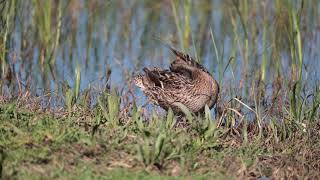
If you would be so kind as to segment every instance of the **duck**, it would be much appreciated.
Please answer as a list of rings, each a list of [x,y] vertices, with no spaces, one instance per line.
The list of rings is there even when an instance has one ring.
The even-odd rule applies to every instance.
[[[170,65],[169,69],[161,69],[157,67],[148,68],[144,66],[143,72],[133,77],[134,84],[142,90],[142,91],[147,97],[149,101],[167,111],[171,108],[174,113],[179,115],[183,114],[183,110],[181,108],[181,104],[188,108],[193,113],[202,113],[207,105],[211,110],[217,102],[219,91],[219,85],[218,83],[211,74],[204,66],[197,62],[189,55],[177,50],[170,46],[167,46],[176,57],[174,61]]]

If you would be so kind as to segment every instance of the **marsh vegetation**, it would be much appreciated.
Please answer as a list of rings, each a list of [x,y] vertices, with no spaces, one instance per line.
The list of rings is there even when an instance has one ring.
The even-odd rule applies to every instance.
[[[320,2],[316,0],[238,0],[216,1],[166,0],[162,1],[140,0],[80,0],[9,0],[1,0],[0,6],[0,177],[7,179],[22,179],[119,178],[177,178],[261,178],[319,178],[320,166],[320,70]],[[221,91],[216,109],[223,113],[218,117],[213,110],[207,109],[202,117],[186,111],[188,126],[176,128],[177,117],[170,110],[166,112],[150,104],[138,89],[133,86],[132,77],[145,66],[167,67],[174,58],[161,42],[154,39],[159,39],[191,55],[204,65],[219,82]]]

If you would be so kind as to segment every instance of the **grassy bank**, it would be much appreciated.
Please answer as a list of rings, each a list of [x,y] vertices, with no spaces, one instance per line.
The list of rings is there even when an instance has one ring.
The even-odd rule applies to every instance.
[[[1,153],[0,160],[2,171],[2,178],[34,179],[51,178],[68,179],[102,177],[109,179],[115,178],[129,179],[134,178],[139,179],[160,178],[172,176],[181,177],[206,178],[210,177],[221,178],[274,177],[274,178],[285,177],[291,178],[318,177],[320,170],[320,145],[318,137],[320,136],[319,101],[319,93],[313,104],[306,106],[299,104],[303,108],[300,113],[303,118],[300,122],[293,119],[294,114],[288,114],[283,118],[283,122],[270,121],[259,125],[256,120],[249,123],[244,121],[236,125],[232,124],[232,113],[225,116],[226,123],[217,128],[217,121],[213,121],[208,112],[204,117],[188,116],[189,125],[184,127],[174,127],[176,119],[171,113],[161,116],[154,112],[149,118],[142,114],[143,108],[134,106],[129,110],[125,112],[117,107],[119,98],[116,94],[110,95],[106,94],[98,97],[100,102],[104,106],[97,105],[90,109],[85,108],[79,104],[73,105],[70,111],[59,109],[54,110],[44,109],[39,106],[39,99],[22,97],[15,101],[2,100],[0,107],[0,128],[1,134],[0,147]]]

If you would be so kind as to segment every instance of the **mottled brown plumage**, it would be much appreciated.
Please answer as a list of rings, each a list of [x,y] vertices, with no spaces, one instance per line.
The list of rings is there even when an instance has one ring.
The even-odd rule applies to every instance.
[[[191,111],[195,113],[202,112],[206,104],[211,109],[216,103],[219,91],[219,87],[217,82],[207,70],[200,64],[196,62],[193,58],[188,55],[169,47],[176,56],[176,59],[170,64],[170,70],[164,70],[157,68],[143,68],[144,74],[140,74],[134,77],[134,82],[145,94],[151,102],[167,110],[168,110],[170,106],[175,113],[181,113],[181,111],[177,104],[179,102],[186,106]]]

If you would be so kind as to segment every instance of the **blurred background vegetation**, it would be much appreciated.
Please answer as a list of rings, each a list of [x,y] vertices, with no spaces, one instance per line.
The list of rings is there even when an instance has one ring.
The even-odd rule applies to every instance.
[[[2,94],[13,96],[19,92],[28,90],[35,94],[47,91],[59,92],[65,83],[72,87],[78,82],[79,89],[83,90],[93,83],[105,84],[111,73],[111,82],[118,87],[127,86],[133,72],[140,70],[142,66],[157,66],[166,67],[172,58],[167,50],[155,38],[159,38],[177,48],[189,53],[200,61],[212,72],[222,85],[222,89],[229,95],[231,91],[240,96],[249,96],[252,88],[256,86],[272,95],[272,91],[278,92],[283,85],[287,87],[300,80],[303,86],[315,86],[319,81],[319,30],[320,22],[319,9],[320,3],[316,0],[265,0],[261,1],[253,0],[232,0],[222,1],[216,0],[190,1],[166,0],[157,2],[148,0],[117,1],[93,0],[58,0],[54,1],[40,0],[12,0],[0,2],[1,16],[0,47],[1,81],[0,85]]]

